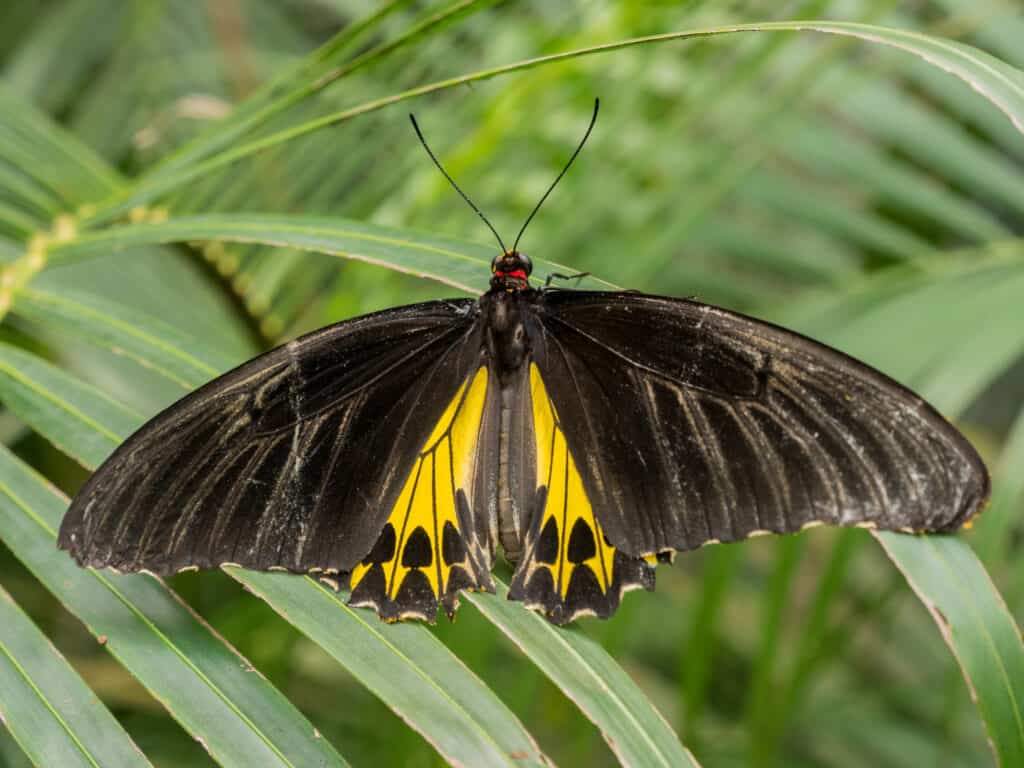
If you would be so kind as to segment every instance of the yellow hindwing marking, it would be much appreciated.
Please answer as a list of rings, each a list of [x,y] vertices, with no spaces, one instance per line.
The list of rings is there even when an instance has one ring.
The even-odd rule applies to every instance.
[[[587,496],[576,464],[569,450],[556,413],[544,387],[537,367],[531,364],[530,373],[532,407],[536,445],[538,483],[546,485],[548,489],[537,538],[533,548],[533,556],[537,567],[549,568],[556,592],[565,600],[573,573],[577,567],[587,567],[593,574],[603,594],[607,593],[613,581],[614,548],[608,544]],[[550,529],[553,520],[557,537],[557,552],[547,552],[545,531]],[[578,538],[572,538],[575,530]]]
[[[471,479],[487,384],[487,370],[482,366],[471,380],[462,386],[447,407],[425,444],[388,518],[382,538],[392,529],[395,543],[390,557],[378,562],[383,566],[386,582],[386,599],[394,600],[409,573],[417,569],[425,575],[436,599],[445,593],[453,566],[460,566],[472,573],[467,555],[457,562],[446,562],[443,551],[444,531],[448,523],[461,535],[456,506],[456,490],[467,488]],[[352,570],[350,585],[353,590],[376,563],[364,561]]]

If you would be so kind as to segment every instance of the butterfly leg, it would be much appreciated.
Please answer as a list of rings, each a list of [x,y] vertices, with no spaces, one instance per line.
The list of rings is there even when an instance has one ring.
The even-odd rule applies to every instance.
[[[582,272],[569,275],[558,273],[549,273],[546,277],[544,285],[544,289],[549,288],[553,280],[557,279],[564,280],[577,280],[577,285],[583,278],[592,275],[588,272]]]

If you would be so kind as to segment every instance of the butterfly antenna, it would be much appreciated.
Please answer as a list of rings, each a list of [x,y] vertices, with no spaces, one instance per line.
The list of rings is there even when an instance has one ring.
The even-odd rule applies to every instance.
[[[415,131],[421,143],[435,165],[451,185],[484,222],[496,238],[504,253],[508,250],[505,246],[500,236],[481,210],[474,204],[442,166],[428,145],[418,125],[414,115],[410,114],[409,116]]]
[[[584,146],[596,122],[599,108],[599,99],[595,97],[594,109],[590,123],[582,139],[577,147],[562,170],[544,194],[533,210],[527,218],[517,236],[513,246],[513,253],[517,250],[518,243],[530,222],[559,182],[566,173]]]

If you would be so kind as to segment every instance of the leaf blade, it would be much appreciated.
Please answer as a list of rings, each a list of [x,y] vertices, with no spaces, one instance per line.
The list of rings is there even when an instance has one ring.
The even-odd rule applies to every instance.
[[[424,626],[410,623],[384,624],[371,610],[350,608],[336,593],[311,578],[279,573],[258,573],[228,566],[225,570],[318,644],[424,737],[446,759],[456,765],[546,765],[550,763],[527,732],[505,705]],[[453,714],[458,724],[452,727]]]
[[[908,285],[869,281],[831,299],[832,313],[815,304],[814,319],[804,319],[803,324],[824,329],[822,334],[843,349],[874,362],[895,378],[915,382],[946,414],[956,414],[971,402],[964,392],[978,392],[999,374],[1007,362],[1005,350],[1024,347],[1024,332],[1010,322],[996,323],[999,332],[979,338],[972,332],[982,319],[1015,313],[1024,273],[1017,262],[997,254],[994,258],[964,262],[928,279],[909,280]],[[881,546],[935,620],[976,703],[993,750],[1000,765],[1015,765],[1024,760],[1024,644],[1020,631],[981,562],[965,540],[950,536],[913,536],[872,531]],[[988,348],[989,353],[951,386],[947,368],[958,364],[960,343]],[[867,342],[885,329],[883,344]],[[835,315],[845,315],[845,323],[834,325]],[[964,296],[964,286],[969,284],[978,288]]]
[[[577,627],[555,628],[539,614],[507,601],[508,587],[495,578],[497,594],[466,593],[466,598],[515,643],[599,728],[607,743],[623,765],[699,766],[696,760],[681,743],[661,715],[620,666],[600,646]]]
[[[46,290],[24,288],[18,292],[13,309],[14,313],[66,336],[82,340],[109,351],[121,354],[187,388],[198,386],[227,368],[231,362],[225,357],[205,348],[203,344],[174,328],[150,316],[92,295],[58,288]]]
[[[105,646],[222,765],[247,767],[256,759],[267,765],[295,766],[300,764],[347,765],[329,744],[315,737],[313,726],[233,649],[217,636],[160,581],[141,575],[122,575],[82,570],[56,548],[56,530],[68,500],[3,446],[0,455],[0,538],[37,578],[98,637],[106,637]]]
[[[163,222],[113,227],[93,232],[83,232],[48,249],[49,259],[55,264],[70,260],[108,254],[110,250],[150,244],[210,240],[260,244],[337,255],[436,280],[469,293],[480,293],[488,287],[490,264],[497,250],[493,246],[352,220],[317,216],[245,213],[200,215],[174,218]],[[535,260],[534,279],[542,282],[546,273],[573,271],[552,261]],[[609,283],[589,277],[582,286],[611,287]]]
[[[1021,765],[1024,760],[1024,655],[1020,631],[976,555],[963,540],[948,536],[916,537],[885,532],[872,532],[934,619],[961,669],[964,678],[980,711],[990,743],[1000,766]]]
[[[1024,73],[973,47],[940,38],[895,28],[852,22],[814,21],[783,21],[713,27],[626,39],[528,59],[419,86],[281,130],[160,178],[142,182],[105,202],[87,220],[95,223],[106,221],[136,205],[150,201],[193,180],[245,157],[313,132],[415,97],[571,59],[600,54],[643,45],[740,33],[777,31],[790,32],[806,31],[851,37],[903,50],[961,79],[1003,112],[1020,131],[1024,132]]]
[[[99,768],[104,765],[135,766],[151,765],[110,712],[96,697],[65,659],[19,607],[7,591],[0,587],[0,623],[5,628],[0,643],[0,688],[6,692],[0,699],[0,718],[33,763],[39,765],[84,766]]]

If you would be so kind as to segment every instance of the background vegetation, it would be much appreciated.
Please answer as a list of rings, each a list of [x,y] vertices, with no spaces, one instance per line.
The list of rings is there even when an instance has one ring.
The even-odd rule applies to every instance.
[[[370,2],[366,0],[5,0],[0,15],[0,436],[0,717],[0,765],[226,765],[457,764],[678,765],[692,758],[707,766],[1024,765],[1024,656],[1016,623],[1024,612],[1019,515],[1024,484],[1024,135],[1024,17],[1010,0],[629,2]],[[72,566],[51,542],[69,493],[140,420],[232,364],[297,333],[378,308],[483,288],[494,243],[422,154],[405,116],[414,109],[437,153],[505,234],[515,231],[578,139],[597,95],[603,113],[586,152],[538,217],[523,244],[545,274],[554,261],[628,287],[699,298],[786,323],[859,356],[922,392],[966,431],[995,470],[994,504],[971,531],[956,539],[926,540],[832,531],[699,550],[658,571],[658,592],[628,597],[615,619],[561,632],[498,598],[474,596],[453,625],[384,627],[305,578],[238,573],[179,574],[166,587],[146,576],[91,575]],[[490,68],[630,38],[756,23],[765,30],[649,43],[545,61],[491,78]],[[829,35],[761,22],[816,18],[878,26],[808,24]]]

